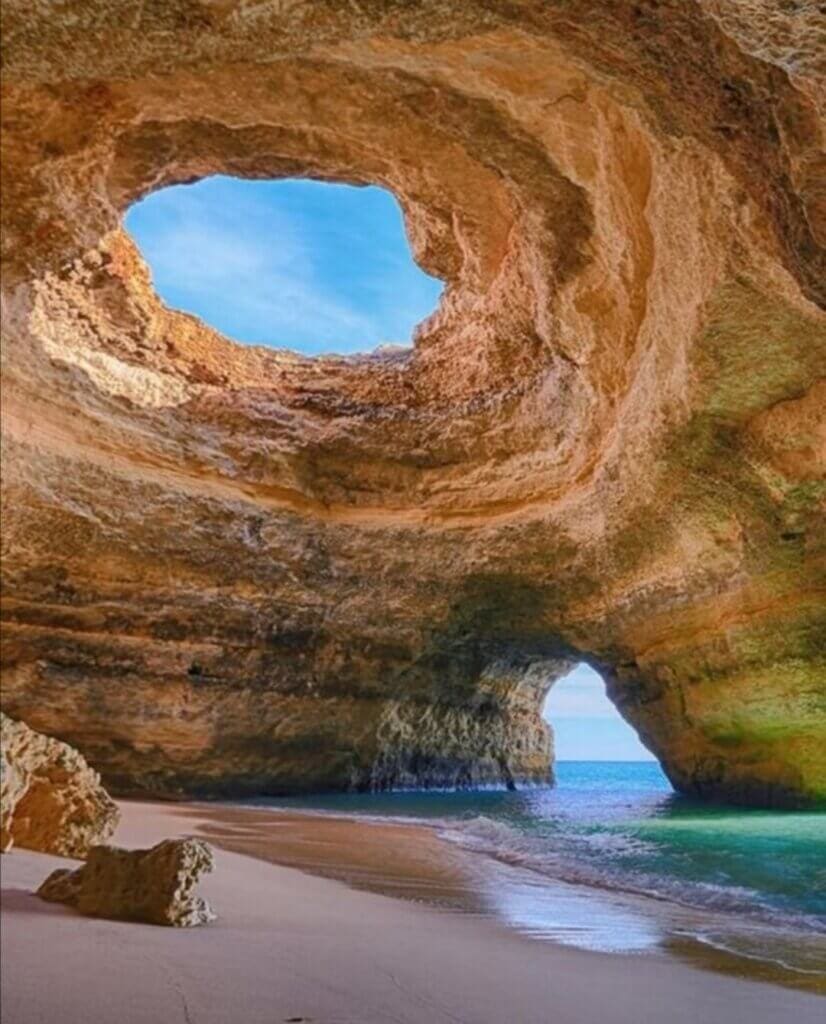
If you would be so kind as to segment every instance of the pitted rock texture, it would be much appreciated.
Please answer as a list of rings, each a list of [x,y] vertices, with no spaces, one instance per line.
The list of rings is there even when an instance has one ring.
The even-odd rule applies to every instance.
[[[822,26],[811,5],[725,0],[556,0],[256,4],[178,0],[161,5],[99,0],[57,8],[7,0],[5,16],[4,125],[4,699],[10,712],[75,744],[119,791],[242,792],[548,779],[551,743],[538,711],[550,685],[582,658],[603,673],[611,696],[682,791],[756,803],[799,803],[826,798],[825,374]],[[419,327],[412,350],[324,360],[237,345],[190,317],[163,308],[120,220],[129,204],[152,189],[218,172],[251,177],[303,176],[389,187],[401,200],[415,258],[447,285],[438,310]]]
[[[148,850],[128,850],[102,845],[92,847],[85,864],[72,871],[61,869],[54,871],[38,889],[38,895],[45,900],[66,903],[88,916],[134,921],[177,927],[193,927],[215,920],[216,916],[209,904],[193,892],[201,876],[214,868],[212,849],[202,840],[187,838],[165,840]]]
[[[0,712],[0,850],[7,852],[13,845],[68,857],[84,857],[91,846],[104,841],[113,834],[121,813],[101,785],[99,776],[76,750],[63,743],[38,733]]]

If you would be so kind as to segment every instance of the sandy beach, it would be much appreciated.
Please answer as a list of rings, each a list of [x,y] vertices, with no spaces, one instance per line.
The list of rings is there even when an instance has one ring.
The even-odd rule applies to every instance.
[[[638,1023],[719,1024],[822,1021],[823,1001],[817,996],[769,984],[702,971],[673,959],[595,954],[532,941],[465,906],[462,913],[452,912],[450,893],[462,893],[462,863],[442,860],[441,875],[423,867],[434,864],[433,838],[400,826],[388,849],[388,861],[405,849],[429,896],[443,892],[445,908],[376,894],[254,856],[216,849],[216,870],[200,887],[220,915],[217,922],[201,929],[181,930],[84,918],[66,908],[39,900],[32,892],[50,871],[68,861],[17,849],[2,859],[2,1007],[6,1024],[155,1024],[180,1020],[189,1024],[279,1024],[287,1021],[320,1024],[546,1024]],[[114,841],[129,847],[146,846],[171,835],[236,832],[245,811],[226,813],[206,806],[123,802],[123,819]],[[342,825],[310,820],[295,825],[288,847],[298,851],[310,841],[318,848],[343,840]],[[351,832],[353,845],[367,847]]]

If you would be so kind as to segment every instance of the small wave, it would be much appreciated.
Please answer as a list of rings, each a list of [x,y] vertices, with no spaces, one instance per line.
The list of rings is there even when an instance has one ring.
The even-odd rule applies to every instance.
[[[745,948],[743,941],[734,936],[727,936],[723,937],[710,934],[701,930],[697,930],[690,933],[688,937],[718,951],[755,961],[764,963],[768,961],[785,970],[796,973],[816,977],[826,976],[826,969],[819,966],[803,966],[799,961],[802,951],[799,947],[795,950],[796,962],[790,957],[783,956],[775,950],[768,949],[765,945],[755,951]]]
[[[732,883],[681,878],[675,872],[649,870],[645,865],[659,854],[659,844],[626,831],[592,825],[569,828],[561,817],[515,823],[484,814],[463,817],[403,812],[370,813],[363,808],[345,807],[313,808],[259,800],[243,804],[280,813],[342,818],[376,824],[424,827],[437,832],[442,838],[473,853],[485,856],[549,879],[600,890],[661,901],[692,911],[721,913],[754,923],[793,932],[820,935],[826,934],[826,919],[805,912],[785,911],[769,902],[761,891]]]
[[[786,913],[768,904],[758,891],[741,886],[686,880],[598,862],[597,858],[642,853],[651,845],[624,834],[594,833],[587,835],[548,837],[531,836],[504,822],[483,815],[463,821],[443,821],[438,830],[442,837],[469,850],[559,881],[675,903],[688,909],[739,915],[760,923],[792,930],[826,934],[826,922],[812,915]],[[591,862],[583,855],[584,851],[595,856]]]

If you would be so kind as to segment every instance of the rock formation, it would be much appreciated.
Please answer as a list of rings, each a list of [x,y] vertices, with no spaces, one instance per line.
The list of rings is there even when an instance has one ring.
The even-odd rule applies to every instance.
[[[166,839],[149,850],[126,850],[104,845],[92,847],[85,864],[73,871],[62,869],[54,871],[39,888],[38,895],[45,900],[66,903],[88,916],[137,921],[177,927],[193,927],[214,920],[216,916],[207,902],[192,892],[202,874],[212,871],[214,864],[211,848],[200,839]]]
[[[40,734],[0,712],[0,850],[7,852],[13,845],[69,857],[85,857],[90,847],[108,839],[114,831],[119,819],[119,810],[101,785],[99,776],[77,751],[66,744]]]
[[[76,745],[119,791],[216,793],[547,779],[551,740],[538,715],[546,691],[572,663],[586,659],[603,674],[611,697],[684,792],[756,803],[799,803],[826,798],[826,632],[824,554],[826,360],[822,36],[816,5],[749,0],[368,0],[249,4],[234,0],[94,0],[55,7],[7,0],[4,23],[4,704],[13,714]],[[412,350],[308,360],[285,351],[242,347],[159,302],[142,261],[120,226],[123,210],[150,190],[216,173],[262,178],[295,176],[387,186],[402,202],[414,257],[447,285],[438,310],[419,327]]]

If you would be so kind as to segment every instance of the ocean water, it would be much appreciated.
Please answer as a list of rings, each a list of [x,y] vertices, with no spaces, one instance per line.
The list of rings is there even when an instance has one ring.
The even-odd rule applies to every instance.
[[[444,838],[497,867],[480,875],[490,911],[523,933],[596,950],[634,953],[666,948],[687,939],[747,960],[771,962],[794,972],[826,975],[826,813],[751,810],[697,803],[674,794],[656,762],[559,762],[556,787],[526,789],[515,792],[409,792],[367,795],[348,794],[266,801],[267,806],[428,824]]]

